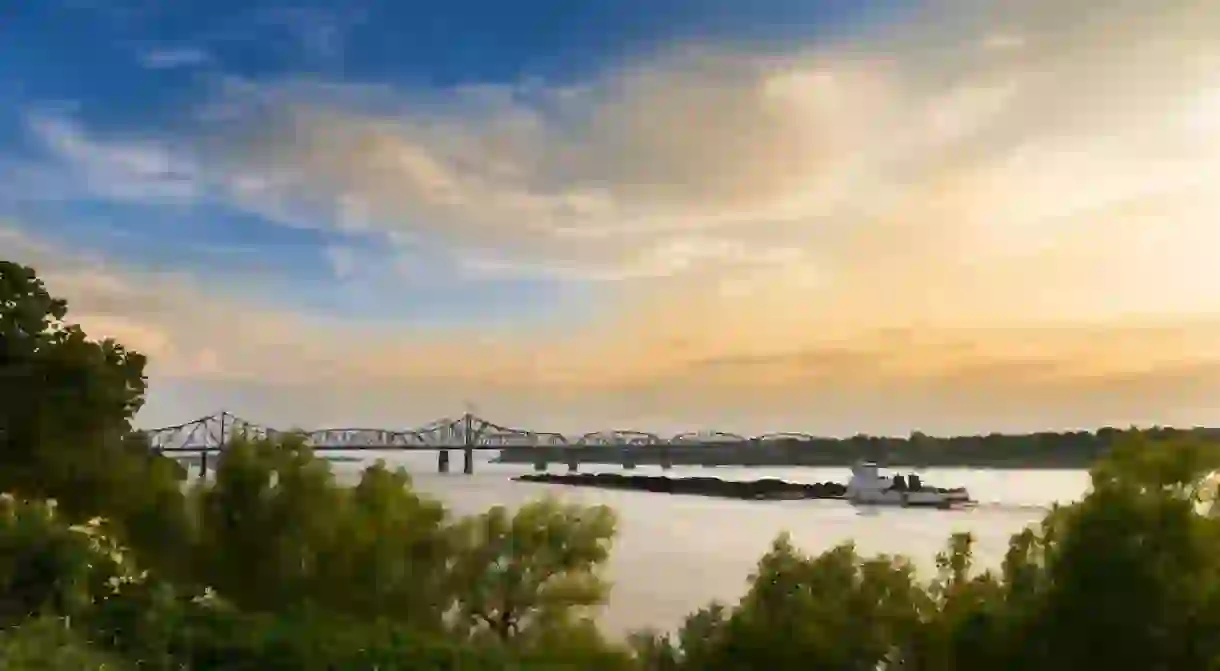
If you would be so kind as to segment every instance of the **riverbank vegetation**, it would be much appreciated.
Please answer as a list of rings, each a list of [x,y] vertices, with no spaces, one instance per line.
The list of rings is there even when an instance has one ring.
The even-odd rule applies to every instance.
[[[182,466],[152,453],[130,429],[145,395],[144,358],[111,341],[94,341],[66,321],[66,305],[50,296],[31,269],[0,261],[0,493],[0,668],[13,671],[116,669],[548,669],[674,671],[927,669],[1215,669],[1220,665],[1220,516],[1211,506],[1217,486],[1207,476],[1220,462],[1212,445],[1200,440],[1131,437],[1092,469],[1092,490],[1081,502],[1052,510],[1040,526],[1015,534],[1001,568],[985,572],[973,566],[969,536],[949,538],[935,576],[920,576],[904,557],[863,557],[849,544],[809,557],[780,537],[760,560],[738,604],[708,604],[673,634],[641,631],[619,642],[600,634],[593,621],[610,588],[601,575],[616,530],[613,511],[541,501],[511,512],[500,508],[463,518],[415,492],[406,473],[375,464],[351,487],[337,482],[328,465],[295,440],[235,442],[221,458],[213,480],[186,485]]]
[[[862,458],[895,466],[918,467],[955,467],[1013,469],[1086,469],[1105,457],[1116,447],[1133,440],[1150,440],[1155,442],[1208,441],[1220,444],[1220,429],[1203,427],[1177,428],[1172,427],[1126,428],[1105,427],[1093,431],[1043,432],[1028,434],[998,434],[942,437],[915,433],[905,437],[858,435],[846,438],[821,437],[805,438],[789,437],[739,442],[720,439],[716,442],[623,447],[603,445],[578,446],[575,459],[578,463],[617,464],[629,461],[637,465],[777,467],[782,466],[824,467],[847,467]],[[497,460],[504,463],[534,464],[538,461],[538,449],[514,446],[503,449]],[[549,462],[563,465],[574,460],[563,448],[551,448]]]

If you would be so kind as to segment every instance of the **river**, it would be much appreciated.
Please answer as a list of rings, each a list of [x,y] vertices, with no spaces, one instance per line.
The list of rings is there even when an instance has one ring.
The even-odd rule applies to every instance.
[[[458,473],[437,474],[435,454],[385,454],[383,458],[410,471],[418,490],[439,499],[459,515],[477,513],[497,504],[513,508],[548,494],[580,504],[606,504],[619,514],[620,529],[608,570],[615,587],[601,620],[608,632],[617,633],[646,626],[674,629],[685,615],[715,599],[733,602],[744,592],[750,572],[776,535],[788,530],[799,547],[813,553],[853,539],[862,553],[898,553],[914,558],[925,576],[931,575],[935,555],[952,532],[969,531],[976,535],[979,562],[998,567],[1011,534],[1041,519],[1053,501],[1071,502],[1083,494],[1089,481],[1084,471],[1033,470],[921,469],[922,480],[937,486],[966,486],[981,505],[970,511],[891,509],[865,512],[836,501],[746,501],[513,482],[509,477],[531,471],[530,466],[489,463],[491,453],[476,453],[476,472],[472,477],[461,474],[461,452],[454,452],[451,465]],[[666,474],[672,477],[703,475],[731,479],[777,478],[797,482],[843,481],[848,479],[848,468],[721,468],[677,467]],[[356,479],[360,463],[335,463],[334,468],[343,481]],[[581,465],[583,472],[617,472],[613,466]],[[658,467],[639,467],[634,474],[662,474]]]

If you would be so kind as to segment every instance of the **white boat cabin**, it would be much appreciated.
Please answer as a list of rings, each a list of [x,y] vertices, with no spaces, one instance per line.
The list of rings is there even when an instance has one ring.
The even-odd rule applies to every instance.
[[[925,485],[917,474],[885,476],[875,462],[863,461],[853,465],[851,478],[847,485],[846,498],[853,503],[869,505],[922,506],[947,508],[971,502],[969,495],[964,488],[944,489]]]

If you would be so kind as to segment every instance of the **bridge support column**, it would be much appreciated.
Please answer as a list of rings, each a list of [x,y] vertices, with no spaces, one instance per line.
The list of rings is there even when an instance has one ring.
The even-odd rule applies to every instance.
[[[449,473],[449,464],[450,458],[449,451],[443,449],[438,451],[438,473]]]
[[[466,475],[472,475],[474,472],[474,450],[470,447],[466,447],[463,451],[463,473]]]
[[[567,468],[568,472],[573,473],[578,472],[579,466],[579,458],[575,456],[569,456],[567,462]]]
[[[673,457],[668,449],[662,449],[659,457],[661,468],[664,470],[671,470],[673,467]]]
[[[536,458],[533,464],[534,470],[538,472],[544,472],[549,468],[549,463],[547,459],[543,457],[544,458]]]
[[[631,447],[623,447],[620,451],[620,456],[622,468],[626,470],[634,470],[637,466],[637,459]]]
[[[199,457],[199,477],[201,480],[206,479],[208,468],[208,454],[206,450],[200,452]]]

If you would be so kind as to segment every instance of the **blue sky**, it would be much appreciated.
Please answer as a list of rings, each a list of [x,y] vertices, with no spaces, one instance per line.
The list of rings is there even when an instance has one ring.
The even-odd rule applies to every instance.
[[[416,96],[469,85],[510,84],[538,78],[549,83],[570,82],[687,41],[728,40],[775,45],[830,34],[865,18],[852,2],[774,0],[747,4],[727,1],[607,2],[575,3],[558,1],[406,3],[396,2],[151,2],[69,0],[24,4],[5,17],[0,83],[0,151],[25,171],[45,160],[49,194],[12,186],[1,196],[10,216],[44,238],[72,242],[124,263],[205,274],[256,273],[268,299],[367,316],[380,301],[366,294],[382,290],[376,281],[355,299],[329,266],[325,251],[333,244],[353,244],[366,256],[377,252],[376,236],[340,234],[317,228],[291,227],[217,200],[128,198],[80,192],[55,154],[31,127],[34,119],[49,116],[102,143],[108,136],[129,142],[201,132],[200,112],[224,81],[265,82],[305,79],[384,86]],[[454,277],[428,283],[418,295],[401,295],[401,287],[389,288],[399,308],[382,317],[454,319],[456,314],[508,316],[507,304],[530,320],[562,290],[554,282],[516,280],[472,283]],[[429,274],[446,275],[445,263],[429,252],[426,256]],[[308,287],[308,291],[279,293],[285,283]]]
[[[0,242],[3,252],[39,265],[93,333],[118,336],[153,355],[153,393],[143,421],[164,424],[235,404],[272,422],[412,424],[472,396],[502,423],[690,429],[896,432],[1175,419],[1203,412],[1196,379],[1214,380],[1209,335],[1219,312],[1204,250],[1214,246],[1217,203],[1197,181],[1220,155],[1211,142],[1220,96],[1204,65],[1218,59],[1204,39],[1220,12],[1186,0],[1098,9],[1085,0],[852,2],[845,0],[661,0],[408,3],[404,2],[63,0],[21,3],[0,13]],[[1153,408],[1126,390],[1132,375],[1159,391]],[[1101,332],[1114,346],[1081,358],[1082,344]],[[1115,280],[1114,266],[1157,281]],[[1182,359],[1164,359],[1169,337]]]

